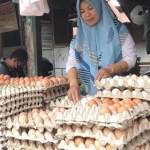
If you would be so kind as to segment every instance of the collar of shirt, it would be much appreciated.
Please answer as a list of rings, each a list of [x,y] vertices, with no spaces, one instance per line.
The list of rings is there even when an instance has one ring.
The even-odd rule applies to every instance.
[[[5,59],[7,59],[2,57],[0,61],[3,62],[4,62],[11,72],[14,71],[13,69],[8,66],[5,62]]]

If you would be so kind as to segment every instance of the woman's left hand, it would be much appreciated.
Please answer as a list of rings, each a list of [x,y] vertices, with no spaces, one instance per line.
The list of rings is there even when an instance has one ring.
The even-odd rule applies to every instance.
[[[97,73],[95,79],[96,80],[101,80],[103,78],[107,78],[111,76],[112,74],[112,72],[110,68],[108,67],[106,68],[100,69]]]

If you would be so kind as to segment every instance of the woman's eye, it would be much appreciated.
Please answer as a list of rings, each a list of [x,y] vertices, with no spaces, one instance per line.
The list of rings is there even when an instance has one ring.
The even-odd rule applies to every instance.
[[[84,11],[80,11],[80,13],[84,13]]]
[[[89,10],[92,10],[93,8],[94,7],[89,7]]]

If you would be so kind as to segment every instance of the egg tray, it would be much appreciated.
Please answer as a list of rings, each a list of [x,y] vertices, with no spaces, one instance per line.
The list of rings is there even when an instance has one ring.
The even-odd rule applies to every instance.
[[[7,130],[6,135],[7,140],[9,138],[13,138],[21,140],[25,140],[36,141],[42,143],[49,143],[47,142],[56,143],[54,144],[58,143],[58,140],[56,140],[51,136],[50,135],[48,139],[45,139],[43,135],[38,138],[35,138],[37,137],[33,134],[32,136],[28,136],[28,132],[27,134],[26,130],[22,130],[20,134],[18,131],[14,134],[16,135],[13,134],[11,130]]]
[[[47,119],[44,119],[44,123],[43,124],[39,121],[35,122],[34,121],[32,118],[31,113],[28,113],[28,121],[29,119],[28,123],[24,122],[20,123],[19,120],[18,116],[15,116],[14,119],[11,119],[11,117],[8,118],[6,122],[6,126],[8,129],[12,129],[10,128],[14,127],[18,130],[20,127],[25,128],[33,128],[39,130],[41,132],[45,131],[43,130],[45,129],[49,131],[50,132],[52,132],[52,130],[57,128],[59,127],[56,123],[54,118],[51,118],[51,121]]]
[[[97,97],[102,97],[117,98],[115,97],[119,98],[123,98],[121,99],[128,97],[133,98],[137,98],[145,100],[150,101],[150,93],[147,92],[143,90],[144,91],[138,91],[134,90],[132,91],[128,90],[120,91],[120,90],[116,88],[111,91],[112,90],[106,90],[98,91],[96,95],[94,96]]]
[[[75,107],[75,108],[79,106],[83,106],[88,103],[88,101],[94,98],[94,96],[90,96],[89,95],[85,96],[80,96],[80,100],[76,103],[75,103],[68,98],[68,96],[63,96],[59,98],[55,99],[55,101],[51,101],[50,104],[50,108],[55,107],[59,107],[70,108]]]
[[[150,138],[150,131],[146,131],[146,132],[141,134],[135,138],[133,139],[128,143],[126,144],[128,145],[122,145],[119,147],[112,147],[112,150],[132,150],[137,146],[141,145],[147,142]],[[79,150],[83,149],[81,150],[96,150],[95,146],[92,143],[89,148],[86,148],[84,144],[83,143],[79,143],[79,145],[80,146],[76,147],[74,142],[72,141],[67,145],[65,141],[64,140],[60,140],[62,141],[58,144],[58,148],[63,149],[68,149]],[[147,144],[146,150],[149,150],[150,149],[149,144]],[[99,149],[101,150],[106,150],[106,149],[104,146]]]
[[[7,139],[4,137],[0,137],[0,150],[6,147],[7,145]]]
[[[7,148],[12,150],[15,149],[19,150],[23,149],[27,149],[30,150],[28,149],[33,150],[53,150],[52,146],[51,148],[51,143],[48,143],[49,146],[46,148],[44,148],[43,144],[42,146],[42,142],[41,144],[39,143],[40,144],[38,148],[36,146],[33,141],[30,146],[28,143],[29,142],[24,140],[23,139],[22,144],[21,144],[20,140],[16,139],[15,140],[14,142],[12,138],[10,138],[9,140],[8,138],[7,147]],[[56,146],[55,150],[59,150]]]
[[[64,87],[57,87],[52,89],[44,91],[43,92],[44,100],[47,104],[48,103],[52,100],[54,100],[58,97],[59,97],[63,96],[67,94],[68,88],[66,87],[62,88]]]
[[[113,111],[112,115],[108,114],[104,115],[100,115],[99,113],[101,108],[96,106],[97,105],[92,105],[92,107],[90,107],[86,105],[82,106],[77,106],[79,107],[75,108],[74,107],[67,110],[66,109],[64,113],[58,112],[56,115],[56,122],[61,125],[65,123],[68,124],[84,123],[89,122],[95,124],[96,124],[99,126],[108,126],[109,124],[109,127],[114,126],[118,128],[124,128],[122,127],[127,126],[132,123],[131,122],[131,121],[137,119],[137,118],[143,116],[141,117],[149,116],[150,114],[150,107],[147,102],[143,102],[137,106],[133,106],[135,107],[133,109],[129,109],[129,112],[125,111],[125,112],[119,114],[114,111]],[[120,126],[117,126],[118,125]]]
[[[6,129],[5,128],[1,130],[0,131],[0,137],[2,137],[6,135]]]
[[[13,108],[10,112],[4,113],[0,113],[0,119],[7,118],[5,117],[11,116],[17,113],[28,110],[29,109],[38,108],[42,107],[42,104],[38,102],[37,101],[34,105],[30,106],[24,105],[20,107],[17,109],[13,110]],[[0,120],[0,122],[1,122],[1,121]]]
[[[1,89],[0,94],[0,99],[2,99],[2,100],[6,98],[10,98],[12,96],[18,96],[19,94],[30,93],[28,94],[33,93],[39,93],[37,92],[41,93],[42,91],[42,90],[40,87],[36,86],[23,86],[17,85],[19,86],[14,87],[10,85],[8,85],[8,87]]]
[[[100,80],[96,80],[95,83],[95,85],[97,89],[105,89],[109,90],[115,87],[116,87],[122,90],[126,88],[130,90],[133,89],[139,90],[143,90],[143,89],[147,91],[148,92],[150,92],[150,78],[148,77],[141,77],[143,76],[138,77],[135,79],[134,79],[130,76],[123,77],[119,76],[116,76],[112,78],[104,78],[99,81]]]
[[[20,94],[16,96],[12,96],[9,98],[6,97],[5,99],[1,100],[0,101],[0,105],[4,105],[11,102],[18,101],[19,101],[26,98],[39,97],[43,97],[42,93],[23,93],[25,94]]]
[[[38,103],[42,103],[43,101],[42,97],[31,97],[29,98],[25,98],[11,102],[4,105],[0,106],[0,113],[3,112],[4,113],[8,112],[12,109],[17,109],[21,106],[27,104],[29,106],[31,106],[37,103],[38,101]]]
[[[68,139],[73,139],[73,138],[78,136],[82,137],[86,138],[84,137],[88,137],[98,140],[100,143],[100,145],[105,146],[107,143],[111,145],[111,147],[118,148],[116,147],[120,148],[119,147],[126,144],[137,136],[141,134],[143,132],[147,130],[150,130],[150,122],[146,121],[148,122],[146,122],[139,124],[139,128],[137,130],[137,127],[133,127],[133,133],[129,132],[127,132],[127,138],[123,136],[119,139],[121,140],[117,140],[114,134],[112,133],[108,133],[110,134],[106,137],[103,133],[102,130],[98,130],[96,134],[93,133],[91,129],[86,129],[85,133],[80,129],[82,128],[76,128],[75,132],[71,129],[72,128],[68,126],[65,131],[64,129],[63,131],[63,128],[59,127],[57,130],[57,132],[55,136],[56,139],[62,139],[60,140],[64,139],[65,135]]]

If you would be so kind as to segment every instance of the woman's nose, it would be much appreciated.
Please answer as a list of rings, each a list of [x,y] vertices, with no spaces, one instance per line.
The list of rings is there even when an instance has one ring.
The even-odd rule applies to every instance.
[[[90,16],[90,12],[89,11],[85,11],[85,15],[86,17]]]

